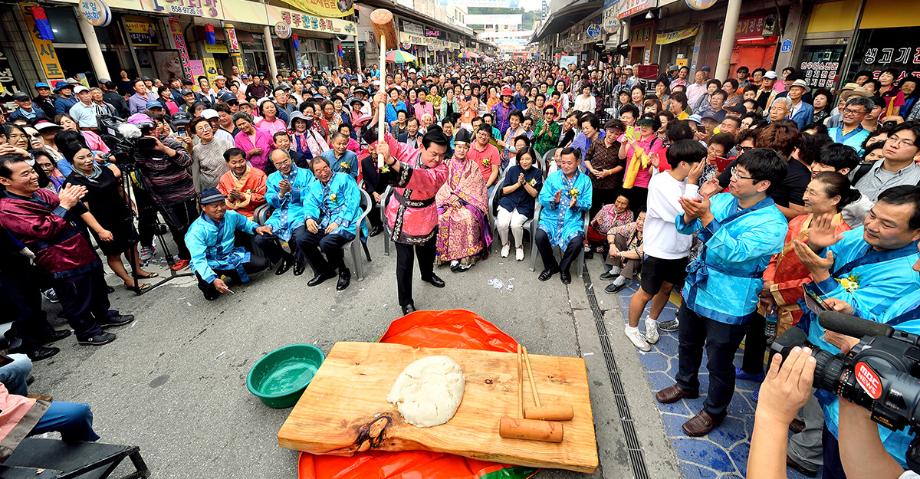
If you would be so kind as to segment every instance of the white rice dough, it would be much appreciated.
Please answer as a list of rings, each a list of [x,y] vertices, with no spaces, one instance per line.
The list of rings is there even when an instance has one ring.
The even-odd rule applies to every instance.
[[[446,423],[453,417],[462,400],[465,382],[462,370],[457,362],[446,356],[430,356],[415,361],[408,365],[395,381],[387,397],[387,401],[397,406],[399,411],[408,423],[420,427],[432,427]]]

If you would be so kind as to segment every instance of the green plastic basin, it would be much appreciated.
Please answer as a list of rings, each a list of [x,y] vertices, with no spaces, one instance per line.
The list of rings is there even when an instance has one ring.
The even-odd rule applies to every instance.
[[[247,387],[250,393],[257,397],[267,406],[274,408],[288,408],[294,406],[324,360],[324,353],[318,348],[310,344],[293,344],[282,347],[270,352],[258,360],[249,371],[247,378]]]

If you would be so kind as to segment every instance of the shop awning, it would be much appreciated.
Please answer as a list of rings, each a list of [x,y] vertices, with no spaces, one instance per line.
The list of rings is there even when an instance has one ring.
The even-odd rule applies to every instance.
[[[699,31],[699,25],[688,27],[683,29],[659,33],[657,34],[655,44],[660,45],[668,44],[672,43],[696,36]]]
[[[541,26],[540,30],[535,32],[530,42],[537,42],[549,35],[555,34],[563,31],[582,20],[590,13],[593,13],[602,8],[603,2],[599,0],[577,0],[564,7],[558,9],[550,14],[545,23]]]

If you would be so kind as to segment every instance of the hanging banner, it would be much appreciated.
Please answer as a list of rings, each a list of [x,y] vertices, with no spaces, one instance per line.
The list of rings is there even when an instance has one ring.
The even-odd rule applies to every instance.
[[[265,6],[269,23],[276,26],[280,23],[286,24],[293,29],[312,31],[351,36],[356,35],[357,30],[356,23],[338,18],[325,18],[281,8],[266,4]]]
[[[222,7],[219,0],[141,0],[142,7],[147,11],[153,12],[202,17],[206,18],[223,19],[223,14]]]
[[[35,50],[38,55],[45,77],[50,80],[61,80],[65,78],[64,73],[59,61],[54,47],[51,41],[40,39],[34,19],[31,12],[32,5],[21,5],[21,11],[26,25],[29,31],[33,44]]]
[[[657,34],[655,43],[658,45],[668,44],[696,36],[699,30],[699,25],[694,26],[674,31],[659,33]]]
[[[181,66],[181,76],[187,79],[193,79],[191,74],[190,59],[187,47],[180,22],[178,18],[172,15],[169,19],[169,23],[170,33],[173,37],[173,41],[177,50],[179,62]]]
[[[616,0],[605,0],[602,21],[602,25],[605,32],[609,34],[616,34],[619,30],[620,24],[617,18],[618,8],[618,4]]]
[[[235,29],[234,25],[230,24],[225,24],[224,27],[227,46],[228,50],[231,54],[240,52],[240,48]]]
[[[202,60],[190,60],[189,64],[192,77],[193,81],[196,80],[200,76],[205,75],[205,71],[204,66]]]
[[[216,62],[213,57],[206,57],[202,60],[205,71],[204,74],[209,79],[209,83],[213,84],[214,78],[218,75]]]
[[[283,0],[281,1],[299,10],[314,15],[324,17],[333,17],[338,18],[352,16],[354,12],[353,0]]]

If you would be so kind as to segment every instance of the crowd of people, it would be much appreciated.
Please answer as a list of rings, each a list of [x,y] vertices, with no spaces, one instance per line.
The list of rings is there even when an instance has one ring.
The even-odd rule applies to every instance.
[[[274,79],[232,71],[227,77],[183,79],[102,80],[95,87],[70,80],[34,84],[38,96],[15,95],[16,108],[3,112],[0,139],[0,224],[2,293],[17,309],[9,337],[13,350],[38,361],[59,352],[48,344],[71,334],[49,327],[41,300],[58,301],[80,345],[103,345],[116,338],[106,330],[134,320],[110,309],[100,256],[127,288],[142,292],[156,273],[143,268],[161,254],[174,271],[191,270],[205,299],[214,300],[263,270],[299,276],[310,266],[309,288],[336,277],[336,290],[348,289],[351,278],[344,248],[382,234],[396,245],[398,298],[404,314],[416,310],[411,288],[416,257],[422,281],[444,288],[436,264],[460,274],[487,258],[494,247],[500,256],[524,261],[526,232],[543,264],[538,280],[571,283],[571,266],[600,253],[610,294],[637,280],[624,333],[640,351],[649,351],[662,330],[679,332],[679,369],[673,385],[654,395],[663,404],[700,395],[699,369],[706,350],[709,388],[703,410],[683,426],[688,436],[706,435],[723,421],[738,378],[763,380],[767,343],[790,327],[805,328],[813,345],[835,353],[853,340],[822,330],[803,301],[807,290],[837,309],[908,329],[917,327],[920,281],[916,271],[920,233],[920,109],[916,79],[891,71],[858,73],[838,90],[812,89],[793,67],[777,72],[738,66],[732,79],[712,79],[709,68],[672,67],[655,80],[639,80],[633,67],[590,63],[561,68],[548,62],[443,65],[440,71],[353,72],[346,67],[326,72],[295,71]],[[790,439],[789,462],[802,472],[842,471],[836,445],[836,399],[818,396],[802,410],[801,431]],[[657,321],[676,287],[683,299],[676,320]],[[906,432],[887,435],[888,451],[903,465]],[[129,148],[103,124],[122,118],[121,136],[136,131]],[[169,231],[176,255],[157,249],[154,236]],[[732,359],[744,339],[744,364],[736,370]]]

